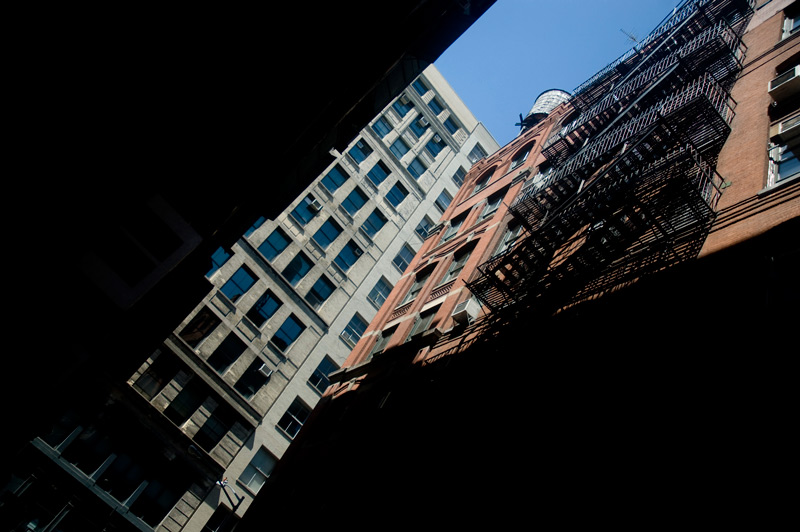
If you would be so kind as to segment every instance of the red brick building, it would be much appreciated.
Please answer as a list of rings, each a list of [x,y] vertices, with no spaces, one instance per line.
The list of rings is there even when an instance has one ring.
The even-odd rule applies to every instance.
[[[261,519],[273,508],[315,513],[324,524],[346,515],[362,521],[431,526],[518,526],[522,523],[596,524],[715,523],[727,518],[764,525],[788,505],[788,493],[779,486],[789,455],[793,352],[797,343],[800,186],[798,119],[800,111],[800,9],[791,1],[689,0],[680,3],[646,39],[581,85],[547,117],[532,116],[517,139],[472,168],[459,192],[362,338],[279,468],[259,495]],[[322,487],[317,495],[301,490],[314,481]]]

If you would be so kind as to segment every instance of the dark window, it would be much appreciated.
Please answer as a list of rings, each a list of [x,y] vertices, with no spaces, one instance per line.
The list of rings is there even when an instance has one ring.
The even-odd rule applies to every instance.
[[[323,303],[327,300],[336,288],[333,282],[332,282],[323,274],[315,283],[306,295],[305,298],[315,309],[319,309]]]
[[[426,144],[425,148],[431,156],[435,158],[446,146],[445,142],[437,135],[433,136]]]
[[[459,127],[459,125],[451,118],[453,117],[449,117],[443,121],[444,125],[448,131],[452,134],[454,134],[458,131]]]
[[[396,326],[391,328],[383,331],[377,341],[370,354],[374,355],[383,351],[396,330]]]
[[[342,201],[341,205],[350,216],[354,216],[366,202],[368,198],[366,194],[358,186]]]
[[[452,200],[452,198],[449,193],[444,189],[439,195],[435,201],[435,205],[443,212],[446,210]]]
[[[304,253],[300,252],[283,270],[282,274],[292,286],[296,286],[299,281],[306,275],[313,265],[311,261]]]
[[[176,375],[181,366],[177,359],[172,356],[161,353],[157,357],[137,379],[133,384],[134,389],[138,390],[143,396],[149,400],[156,396]]]
[[[359,164],[365,160],[373,151],[371,147],[362,139],[362,140],[357,141],[353,148],[349,152],[352,158]]]
[[[466,217],[468,213],[463,213],[451,221],[442,237],[443,242],[448,240],[455,236],[458,232]]]
[[[281,228],[277,227],[258,248],[258,250],[266,259],[271,261],[287,248],[290,242],[290,238]]]
[[[371,182],[377,186],[385,180],[391,172],[387,165],[382,161],[378,160],[372,168],[367,174],[367,175]]]
[[[292,440],[298,433],[307,419],[310,413],[310,409],[298,399],[295,399],[277,424],[279,428],[283,430]]]
[[[392,105],[393,108],[398,114],[401,118],[405,116],[410,110],[414,108],[413,103],[404,96],[400,96]]]
[[[291,212],[292,217],[303,226],[312,220],[321,209],[321,204],[311,195],[307,195]]]
[[[321,181],[323,185],[328,191],[332,193],[339,189],[344,184],[348,178],[348,174],[337,164]]]
[[[414,326],[410,332],[408,337],[411,337],[426,330],[429,328],[438,309],[438,308],[430,309],[422,313],[421,313]]]
[[[421,96],[428,92],[430,90],[426,84],[421,78],[417,78],[412,85],[417,93]]]
[[[174,423],[179,426],[186,422],[202,404],[209,394],[209,390],[207,386],[198,376],[189,380],[164,411],[164,415]]]
[[[208,308],[204,306],[179,334],[181,339],[194,349],[221,323],[221,319]]]
[[[475,185],[473,189],[472,194],[474,194],[485,188],[489,183],[491,177],[494,171],[494,168],[492,168],[486,172],[482,175],[476,180]]]
[[[463,185],[464,179],[466,175],[466,172],[463,167],[459,167],[459,168],[454,174],[452,177],[453,181],[459,186]]]
[[[372,128],[379,137],[382,138],[386,136],[390,132],[392,128],[388,121],[384,117],[380,117],[372,126]]]
[[[256,453],[247,467],[239,478],[239,482],[245,485],[250,491],[257,493],[268,478],[278,460],[265,449],[261,448]],[[213,532],[217,532],[215,528]]]
[[[410,163],[407,168],[409,172],[415,179],[419,179],[426,170],[427,169],[424,163],[420,159],[419,157],[415,157]]]
[[[327,356],[322,360],[308,380],[308,383],[320,393],[324,393],[330,384],[328,377],[329,374],[338,369],[338,366]]]
[[[387,218],[376,207],[363,223],[362,228],[367,235],[371,238],[374,237],[387,222]]]
[[[223,374],[241,355],[246,350],[246,345],[236,334],[231,332],[226,337],[209,357],[208,362],[218,373]]]
[[[272,291],[267,290],[249,310],[246,315],[257,327],[261,327],[267,320],[273,316],[278,309],[282,305],[282,301],[276,297]]]
[[[314,241],[324,249],[327,249],[330,245],[341,233],[342,229],[339,225],[333,218],[328,218],[316,232],[313,237]]]
[[[524,163],[527,159],[531,151],[533,145],[530,144],[519,151],[515,154],[510,166],[510,169],[514,169],[518,167]]]
[[[416,298],[419,293],[426,283],[431,274],[432,270],[433,269],[430,268],[418,273],[415,278],[415,280],[405,298],[403,302],[407,302],[412,300]]]
[[[389,203],[395,207],[398,207],[408,194],[408,190],[398,181],[386,194],[386,198],[389,202]]]
[[[207,452],[211,452],[233,425],[235,418],[234,412],[226,406],[221,404],[214,410],[193,438],[196,443]]]
[[[409,129],[415,134],[417,138],[421,137],[427,130],[429,126],[429,123],[425,117],[420,117],[416,120],[413,120],[409,126]]]
[[[273,336],[271,340],[274,345],[278,347],[284,353],[300,335],[306,327],[297,317],[292,314],[284,322],[279,329]]]
[[[256,278],[255,274],[249,270],[246,266],[242,266],[234,273],[228,281],[224,284],[220,290],[230,301],[235,302],[255,284]]]
[[[439,101],[437,98],[432,98],[428,104],[429,108],[433,111],[436,116],[444,111],[444,107]]]
[[[487,155],[486,151],[482,147],[480,144],[476,144],[473,148],[468,155],[470,162],[474,163],[478,161]]]
[[[264,364],[260,358],[256,358],[233,386],[241,395],[247,399],[251,399],[264,385],[268,380],[268,376],[260,370]]]
[[[398,160],[400,159],[409,151],[409,147],[406,143],[402,138],[397,138],[390,147],[390,151],[396,156]]]
[[[457,278],[469,258],[472,249],[455,254],[453,261],[448,269],[448,270],[442,281],[444,283],[456,278]]]
[[[231,254],[222,247],[220,247],[211,255],[211,269],[206,273],[206,277],[210,277],[223,265],[224,265],[231,256]]]
[[[503,190],[490,196],[487,200],[482,211],[481,215],[481,219],[487,218],[493,214],[498,209],[504,198],[506,191],[507,190]]]
[[[351,239],[340,252],[334,260],[334,261],[343,271],[347,271],[356,262],[363,252],[359,246]]]

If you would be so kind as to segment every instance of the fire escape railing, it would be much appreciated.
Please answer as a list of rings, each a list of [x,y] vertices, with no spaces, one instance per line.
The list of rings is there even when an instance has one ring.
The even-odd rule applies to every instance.
[[[528,231],[516,246],[480,265],[479,275],[468,284],[472,292],[493,310],[524,301],[553,311],[697,255],[714,218],[722,180],[715,170],[717,156],[730,130],[735,104],[728,92],[745,56],[740,34],[754,8],[750,0],[709,0],[687,2],[629,55],[623,56],[579,88],[578,93],[606,93],[601,97],[584,97],[577,107],[584,112],[541,152],[555,165],[550,174],[531,177],[509,209]]]

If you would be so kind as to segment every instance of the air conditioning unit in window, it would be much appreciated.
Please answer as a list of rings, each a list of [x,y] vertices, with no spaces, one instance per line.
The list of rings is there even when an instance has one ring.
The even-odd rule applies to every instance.
[[[783,73],[770,81],[768,92],[775,101],[782,101],[788,97],[800,92],[800,64]]]
[[[772,126],[770,129],[770,137],[773,141],[777,141],[781,143],[786,143],[791,140],[800,135],[800,115],[797,115]]]
[[[424,127],[429,125],[429,122],[427,118],[423,116],[422,115],[419,119],[419,123]]]
[[[437,143],[441,142],[441,137],[437,134],[436,133],[433,137],[433,141]]]
[[[456,323],[465,324],[472,322],[476,319],[480,310],[480,305],[472,298],[470,298],[458,304],[457,304],[451,316]]]
[[[407,95],[405,94],[404,94],[400,96],[399,101],[402,105],[407,105],[409,102],[410,101]]]
[[[272,370],[267,364],[262,364],[258,370],[261,375],[268,379],[270,378],[273,372],[273,368]]]
[[[320,202],[316,199],[314,199],[310,204],[309,202],[308,208],[313,212],[319,212],[322,208],[322,206]]]

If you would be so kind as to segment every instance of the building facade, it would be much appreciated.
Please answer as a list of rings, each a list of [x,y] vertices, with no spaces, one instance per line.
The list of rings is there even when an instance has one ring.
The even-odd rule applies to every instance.
[[[269,504],[285,504],[290,516],[305,485],[328,478],[337,489],[301,503],[322,524],[339,515],[370,522],[390,518],[397,524],[518,526],[520,522],[633,525],[701,519],[715,522],[726,515],[761,526],[792,503],[778,481],[793,450],[782,420],[791,415],[791,359],[786,346],[794,345],[798,295],[800,184],[793,130],[800,103],[793,84],[800,55],[797,3],[788,1],[688,0],[680,3],[645,40],[590,78],[546,116],[527,116],[519,137],[471,170],[461,190],[341,369],[330,376],[333,384],[252,507],[245,524],[258,531]]]
[[[496,141],[476,119],[435,68],[430,66],[352,141],[343,154],[332,149],[333,163],[275,219],[261,219],[229,249],[217,249],[207,278],[214,287],[163,343],[133,368],[125,386],[95,391],[108,396],[102,413],[70,409],[49,433],[34,439],[27,457],[41,463],[38,468],[22,467],[10,490],[29,502],[29,516],[20,515],[17,526],[40,526],[34,506],[60,505],[70,520],[81,512],[97,516],[109,530],[230,530],[241,517],[329,384],[326,376],[341,365],[435,224],[452,201],[470,167],[498,149]],[[58,475],[67,486],[71,480],[86,502],[80,512],[70,511],[77,503],[63,492],[45,504],[31,502],[45,495],[33,479],[46,474]]]

